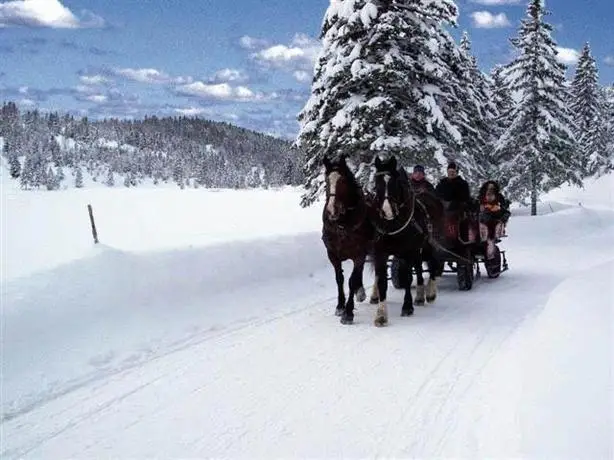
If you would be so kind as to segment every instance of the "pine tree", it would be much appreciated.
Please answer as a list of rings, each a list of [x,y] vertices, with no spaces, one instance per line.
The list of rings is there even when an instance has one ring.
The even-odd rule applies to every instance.
[[[75,177],[75,187],[78,188],[82,188],[84,185],[84,181],[82,169],[80,165],[79,164],[76,168]]]
[[[110,187],[112,187],[115,185],[115,181],[113,172],[111,168],[108,169],[107,178],[105,184]]]
[[[455,70],[456,78],[449,81],[451,92],[455,97],[448,108],[450,118],[460,130],[462,137],[461,151],[450,158],[460,164],[463,171],[463,175],[471,184],[487,176],[492,161],[489,149],[493,141],[492,136],[492,126],[495,122],[497,114],[497,109],[492,100],[490,84],[487,78],[478,68],[477,60],[471,51],[471,43],[468,35],[465,31],[461,39],[458,54],[451,52],[449,56],[451,67]]]
[[[575,123],[575,135],[578,142],[578,153],[582,168],[583,176],[590,174],[588,166],[591,157],[598,154],[603,149],[602,140],[603,123],[602,113],[603,97],[598,82],[599,78],[595,60],[591,54],[590,46],[587,42],[582,50],[576,69],[575,76],[571,86],[571,109]]]
[[[496,117],[493,128],[495,140],[499,138],[511,124],[511,118],[515,104],[504,76],[504,67],[497,65],[492,69],[491,76],[492,100],[495,107]]]
[[[365,185],[369,175],[369,165],[375,155],[396,155],[405,163],[418,161],[427,165],[437,166],[446,162],[443,152],[460,144],[461,134],[447,117],[442,104],[456,96],[451,94],[449,82],[455,79],[446,55],[450,50],[458,52],[457,46],[443,27],[447,24],[455,24],[458,9],[452,0],[429,2],[355,0],[351,2],[331,2],[324,18],[322,31],[323,49],[316,65],[311,97],[298,117],[301,126],[296,145],[304,150],[308,158],[304,169],[306,190],[301,204],[306,207],[315,201],[324,188],[320,165],[323,157],[344,154],[358,165],[358,178]]]
[[[57,176],[54,172],[51,166],[49,166],[46,171],[45,184],[46,188],[50,191],[55,190],[59,188],[59,182]]]
[[[518,57],[505,69],[510,89],[518,93],[519,101],[510,116],[511,123],[497,143],[496,152],[502,162],[502,178],[507,187],[506,191],[512,200],[523,202],[530,197],[531,215],[537,215],[537,202],[539,194],[559,186],[566,181],[580,184],[579,166],[574,157],[575,139],[572,130],[573,123],[566,104],[567,94],[565,86],[565,67],[557,61],[556,44],[551,36],[552,26],[544,21],[545,12],[542,0],[531,0],[527,12],[527,18],[523,20],[517,37],[511,41],[519,52]]]
[[[590,150],[584,150],[586,157],[586,172],[588,176],[599,177],[614,170],[614,86],[600,88],[599,97],[600,117],[599,122],[594,125],[599,131],[596,133],[590,133],[589,137],[592,141]]]
[[[8,143],[5,139],[3,147],[3,155],[8,159],[9,165],[9,172],[11,177],[15,179],[20,177],[21,170],[21,165],[18,158],[17,153],[12,151],[9,147]]]

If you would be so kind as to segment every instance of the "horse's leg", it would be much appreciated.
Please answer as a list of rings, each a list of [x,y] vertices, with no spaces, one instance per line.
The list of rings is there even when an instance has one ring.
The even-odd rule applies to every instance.
[[[440,273],[440,266],[439,261],[435,258],[434,254],[431,253],[427,261],[428,268],[429,272],[429,280],[427,284],[426,293],[426,300],[428,303],[432,303],[436,300],[437,296],[437,277]]]
[[[420,306],[424,306],[425,302],[425,292],[423,272],[422,259],[423,258],[419,257],[413,262],[413,267],[415,268],[417,281],[415,305]],[[410,272],[409,274],[410,280],[409,286],[411,286],[411,265],[409,268]]]
[[[377,282],[378,297],[379,301],[374,321],[375,326],[381,327],[387,325],[388,321],[388,315],[386,302],[387,286],[388,281],[387,276],[387,262],[388,258],[386,253],[377,253],[375,257],[376,283]]]
[[[340,317],[343,312],[345,307],[344,278],[341,259],[332,252],[328,250],[328,257],[330,261],[334,268],[338,292],[338,297],[335,315]]]
[[[414,309],[411,291],[411,287],[413,279],[412,266],[417,266],[418,263],[422,263],[420,257],[412,254],[411,256],[406,259],[407,263],[405,264],[406,270],[405,276],[407,281],[404,298],[401,314],[404,317],[413,315]],[[422,280],[422,286],[423,284],[423,278]]]
[[[370,304],[378,304],[379,302],[378,281],[378,279],[376,275],[374,278],[374,282],[370,298]]]
[[[360,257],[353,260],[354,267],[349,280],[349,295],[340,320],[342,324],[352,324],[354,316],[353,312],[354,308],[354,296],[360,288],[363,292],[363,301],[364,299],[364,289],[362,286],[362,277],[365,261],[365,257]]]
[[[356,265],[356,259],[354,262],[354,268],[350,280],[350,294],[355,291],[356,301],[359,302],[364,302],[366,299],[366,293],[364,287],[363,281],[364,267],[366,259],[366,254],[357,260],[361,261],[359,266]],[[356,277],[355,285],[357,290],[352,291],[352,277]]]

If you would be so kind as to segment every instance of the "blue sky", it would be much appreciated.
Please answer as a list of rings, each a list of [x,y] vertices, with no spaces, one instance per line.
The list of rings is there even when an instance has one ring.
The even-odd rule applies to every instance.
[[[313,64],[319,49],[318,35],[328,0],[0,0],[0,100],[15,100],[22,106],[64,111],[96,118],[107,116],[140,118],[146,115],[195,115],[228,122],[289,138],[297,132],[296,115],[308,97]],[[545,5],[553,11],[547,20],[556,27],[554,37],[561,49],[561,58],[571,65],[585,41],[590,41],[604,84],[614,82],[614,1],[608,0],[548,0]],[[459,26],[453,33],[457,38],[464,29],[469,33],[479,63],[486,71],[497,63],[507,62],[510,55],[509,37],[516,35],[518,22],[525,14],[526,2],[517,0],[457,0],[460,11]]]

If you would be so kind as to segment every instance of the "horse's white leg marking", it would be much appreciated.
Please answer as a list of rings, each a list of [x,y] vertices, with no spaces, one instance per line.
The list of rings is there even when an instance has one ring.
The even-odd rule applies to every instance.
[[[385,195],[384,200],[382,205],[382,209],[384,216],[384,218],[388,220],[392,220],[394,217],[391,205],[390,204],[388,196],[388,185],[390,178],[389,174],[384,176],[385,186]]]
[[[437,295],[437,284],[436,280],[430,279],[429,279],[426,290],[427,290],[426,294],[426,298],[427,302],[431,303],[432,302],[436,299]]]
[[[378,305],[374,322],[375,326],[381,327],[387,325],[388,321],[388,315],[386,301],[380,301]]]
[[[365,290],[363,286],[362,286],[357,290],[356,295],[356,300],[359,302],[364,302],[364,301],[366,298],[366,294]]]
[[[425,289],[424,285],[417,285],[416,290],[416,294],[415,303],[418,304],[423,304],[425,300]]]
[[[375,276],[374,282],[370,299],[370,304],[374,304],[379,302],[379,293],[377,285],[377,276]]]
[[[331,196],[329,196],[327,206],[326,204],[326,209],[329,216],[334,217],[335,215],[335,205],[336,195],[335,197],[337,183],[341,176],[338,172],[333,172],[328,176],[329,186],[329,191]]]

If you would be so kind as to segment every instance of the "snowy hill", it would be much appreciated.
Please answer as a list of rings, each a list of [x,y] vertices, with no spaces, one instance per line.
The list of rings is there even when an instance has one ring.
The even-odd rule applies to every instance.
[[[300,191],[294,189],[242,191],[180,190],[174,188],[92,189],[28,192],[2,185],[3,224],[2,229],[3,341],[2,458],[301,457],[436,457],[611,458],[614,432],[608,402],[612,386],[611,323],[614,306],[612,286],[614,207],[611,198],[614,176],[609,174],[582,190],[559,190],[550,194],[536,218],[517,211],[510,222],[506,244],[511,269],[496,280],[481,279],[470,292],[458,292],[454,279],[443,277],[438,301],[409,318],[400,318],[402,291],[390,293],[391,325],[381,330],[372,325],[374,306],[359,303],[354,326],[342,327],[332,312],[336,293],[333,274],[320,241],[320,206],[299,208]],[[92,203],[102,244],[92,244],[86,205]]]
[[[174,184],[181,187],[246,188],[299,184],[301,180],[301,158],[288,141],[228,124],[187,117],[165,118],[149,117],[136,121],[114,119],[94,121],[55,113],[40,113],[36,111],[20,111],[14,103],[8,102],[0,106],[0,154],[10,163],[13,174],[25,188],[55,189],[90,186],[92,182],[110,187],[131,187],[154,184]],[[92,180],[88,183],[79,178],[88,174]]]

